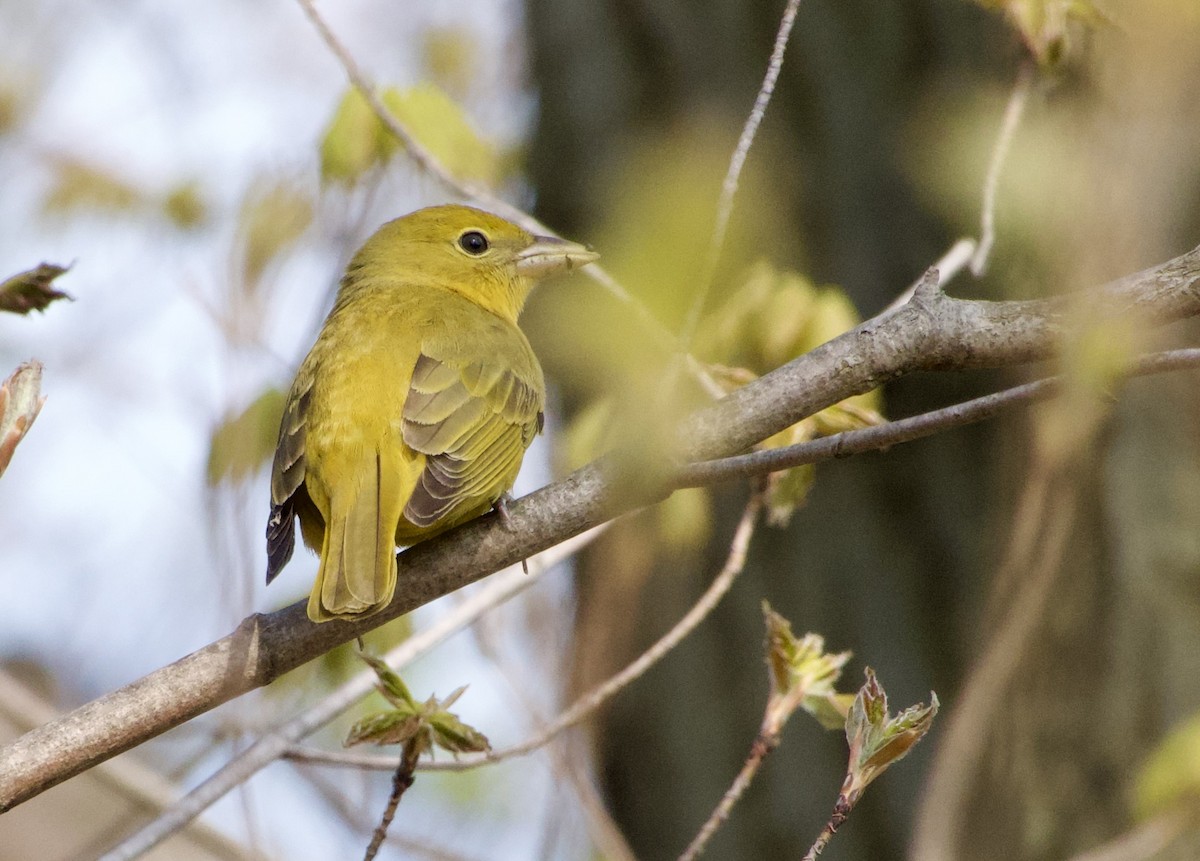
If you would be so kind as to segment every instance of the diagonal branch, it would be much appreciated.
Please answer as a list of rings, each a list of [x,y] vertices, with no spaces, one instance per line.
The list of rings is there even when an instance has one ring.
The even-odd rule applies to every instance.
[[[303,601],[273,613],[249,616],[232,634],[21,737],[0,751],[0,813],[84,770],[273,679],[368,630],[617,515],[667,496],[671,476],[647,477],[639,495],[615,495],[607,462],[602,459],[527,497],[510,508],[511,529],[498,527],[493,516],[481,518],[400,554],[397,597],[386,611],[361,621],[314,624],[306,619]],[[1068,303],[1062,299],[1009,302],[957,300],[942,294],[931,273],[905,306],[870,320],[688,417],[677,429],[679,456],[683,462],[734,455],[823,408],[913,371],[952,370],[1014,365],[1053,356],[1070,321]],[[1093,306],[1107,305],[1113,314],[1139,316],[1154,325],[1200,314],[1200,252],[1198,248],[1178,258],[1096,289],[1088,298]]]

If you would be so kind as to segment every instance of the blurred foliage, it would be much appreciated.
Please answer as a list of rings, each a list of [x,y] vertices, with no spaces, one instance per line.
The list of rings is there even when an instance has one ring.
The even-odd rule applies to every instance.
[[[314,217],[313,202],[308,194],[292,184],[280,180],[262,183],[250,189],[243,201],[238,219],[238,230],[241,249],[242,288],[251,293],[256,291],[267,268],[286,250],[296,243],[309,227]]]
[[[207,221],[208,211],[200,181],[188,180],[177,185],[168,191],[163,201],[163,212],[174,225],[182,229],[191,229],[201,226]]]
[[[739,286],[700,321],[693,352],[708,365],[713,378],[729,392],[856,326],[860,318],[845,293],[835,286],[818,287],[796,272],[780,271],[763,259],[747,269]],[[656,409],[635,425],[618,418],[621,398],[608,394],[590,402],[578,411],[564,432],[562,456],[564,471],[576,468],[607,451],[616,450],[626,468],[641,476],[646,456],[647,421],[663,422],[665,427],[651,433],[650,439],[663,437],[670,414]],[[776,448],[882,422],[878,390],[847,399],[805,419],[764,441],[761,448]],[[697,547],[707,536],[711,518],[707,490],[698,489],[659,508],[656,514],[661,538],[672,545]],[[771,475],[768,490],[768,517],[773,526],[786,525],[797,506],[802,505],[813,483],[816,468],[808,464]],[[623,364],[622,375],[645,396],[662,407],[662,381],[671,371],[664,363],[652,364],[636,348],[629,352],[624,342],[614,360]],[[650,456],[659,470],[668,459],[662,454]],[[649,379],[639,385],[636,381],[639,372]],[[642,453],[626,456],[627,449]],[[631,362],[630,352],[640,357]],[[664,375],[656,380],[651,373]]]
[[[986,8],[1001,9],[1032,55],[1043,68],[1054,68],[1068,59],[1073,45],[1072,32],[1109,23],[1108,17],[1090,0],[975,0]]]
[[[667,345],[650,332],[631,338],[628,312],[603,295],[582,295],[555,303],[556,325],[548,335],[547,362],[560,367],[588,395],[564,432],[560,468],[571,470],[607,451],[613,451],[628,486],[644,483],[645,475],[669,470],[674,456],[673,428],[681,415],[703,404],[707,398],[681,370]],[[701,123],[675,129],[635,150],[606,188],[605,218],[596,235],[606,268],[668,328],[680,326],[699,290],[700,267],[711,243],[712,215],[728,155],[720,136]],[[860,317],[843,290],[833,286],[817,287],[799,273],[779,270],[762,256],[781,236],[781,225],[771,211],[772,190],[753,169],[743,175],[739,196],[756,203],[735,210],[714,292],[717,298],[702,316],[691,350],[729,392],[855,326]],[[878,393],[868,393],[839,404],[776,435],[763,445],[781,446],[880,421]],[[698,490],[661,508],[655,513],[660,537],[675,546],[698,547],[707,536],[711,518],[708,491]],[[813,467],[802,467],[773,476],[768,500],[771,523],[784,524],[812,486]]]
[[[112,169],[88,163],[80,159],[62,157],[52,162],[53,180],[42,202],[43,213],[49,215],[61,215],[84,211],[92,211],[104,213],[132,213],[146,205],[150,199],[144,191]]]
[[[47,306],[57,300],[63,299],[72,300],[70,295],[53,287],[53,282],[71,268],[43,262],[33,269],[19,273],[0,282],[0,311],[22,314],[27,314],[32,311],[44,311]]]
[[[1138,772],[1132,791],[1132,806],[1136,817],[1142,821],[1182,805],[1194,810],[1200,805],[1200,712],[1170,730],[1148,757]]]
[[[433,83],[423,83],[415,87],[403,89],[390,87],[382,91],[381,100],[418,145],[427,151],[455,177],[492,186],[501,179],[504,163],[494,148],[477,134],[460,106]],[[383,124],[358,90],[351,87],[343,96],[323,136],[320,147],[321,175],[326,182],[355,183],[369,170],[385,163],[399,150],[400,143]]]
[[[214,485],[222,481],[240,482],[251,476],[272,458],[277,441],[286,393],[272,386],[266,390],[239,414],[226,417],[211,434],[207,470],[208,484]]]
[[[146,189],[120,175],[116,169],[73,158],[57,157],[48,160],[53,179],[42,200],[43,215],[62,216],[85,214],[165,215],[177,228],[190,229],[202,224],[207,216],[201,182],[194,180],[181,182],[163,192]]]
[[[750,266],[740,286],[705,318],[698,330],[695,346],[698,357],[722,366],[716,376],[730,390],[815,348],[859,324],[858,313],[842,289],[833,286],[815,287],[807,278],[795,272],[780,271],[764,260]],[[804,442],[820,436],[877,424],[884,420],[880,412],[880,393],[876,390],[840,402],[778,433],[762,443],[762,448],[777,448]],[[807,465],[771,475],[768,494],[768,517],[773,526],[786,526],[796,508],[805,501],[815,476],[815,467]]]
[[[421,50],[422,65],[433,82],[457,101],[463,101],[471,95],[479,71],[476,59],[480,50],[478,40],[472,32],[462,26],[431,27],[422,37]]]
[[[23,96],[26,91],[24,87],[6,74],[7,70],[0,70],[0,137],[12,131],[23,117],[27,101]]]
[[[1038,420],[1035,426],[1038,449],[1047,464],[1060,464],[1069,457],[1087,452],[1103,423],[1112,413],[1118,394],[1135,359],[1146,350],[1148,339],[1147,322],[1129,314],[1117,317],[1081,302],[1071,305],[1070,323],[1058,361],[1064,381],[1060,395],[1037,411]]]

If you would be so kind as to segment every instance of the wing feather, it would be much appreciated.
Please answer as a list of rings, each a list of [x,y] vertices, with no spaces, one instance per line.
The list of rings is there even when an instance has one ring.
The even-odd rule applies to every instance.
[[[511,487],[526,448],[540,429],[543,399],[540,369],[523,338],[512,343],[512,355],[476,357],[455,360],[453,352],[426,345],[416,363],[412,385],[401,416],[404,443],[425,456],[424,470],[404,510],[405,519],[422,530],[442,522],[453,523],[486,509]]]
[[[306,465],[306,426],[312,390],[312,377],[298,376],[286,402],[279,437],[272,467],[271,488],[272,507],[266,531],[268,563],[266,577],[268,584],[276,577],[293,555],[295,540],[295,519],[298,512],[310,504],[304,484]]]

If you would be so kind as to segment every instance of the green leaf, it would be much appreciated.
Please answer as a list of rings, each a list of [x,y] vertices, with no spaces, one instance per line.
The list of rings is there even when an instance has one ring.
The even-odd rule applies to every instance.
[[[976,0],[983,7],[1001,10],[1033,56],[1043,68],[1056,68],[1067,58],[1072,44],[1071,35],[1072,26],[1093,29],[1114,23],[1090,0]]]
[[[60,299],[74,300],[69,294],[55,289],[51,286],[54,280],[67,272],[71,268],[43,262],[33,269],[16,274],[0,283],[0,310],[21,314],[28,314],[31,310],[43,311],[51,303]]]
[[[803,505],[815,481],[815,466],[810,464],[770,474],[768,480],[766,504],[767,508],[767,520],[770,525],[781,528],[787,526],[796,509]]]
[[[228,417],[212,432],[207,467],[208,484],[215,485],[223,480],[238,482],[252,475],[272,457],[277,442],[285,398],[284,391],[269,387],[237,416]]]

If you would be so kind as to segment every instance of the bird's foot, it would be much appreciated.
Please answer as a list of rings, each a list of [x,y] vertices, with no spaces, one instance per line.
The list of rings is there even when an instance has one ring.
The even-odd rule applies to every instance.
[[[510,532],[514,531],[507,505],[514,499],[508,493],[504,493],[493,504],[493,508],[496,512],[505,530]],[[523,571],[527,576],[529,573],[528,563],[525,558],[521,562]]]
[[[514,500],[508,493],[503,493],[493,504],[493,509],[497,514],[505,530],[511,532],[513,528],[510,514],[508,510],[508,503]]]

